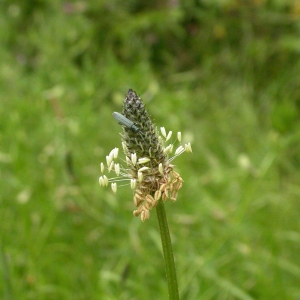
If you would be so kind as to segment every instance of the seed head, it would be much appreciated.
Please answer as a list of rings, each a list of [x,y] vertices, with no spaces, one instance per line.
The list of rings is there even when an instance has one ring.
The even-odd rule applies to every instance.
[[[120,122],[123,126],[122,141],[122,146],[125,156],[125,161],[127,165],[124,168],[114,161],[118,155],[118,148],[113,149],[106,158],[108,172],[113,171],[119,176],[124,178],[130,181],[130,185],[134,192],[133,200],[136,208],[133,212],[134,216],[140,216],[142,221],[148,220],[150,214],[150,210],[157,205],[158,201],[165,201],[168,199],[175,201],[179,190],[182,186],[183,181],[179,174],[174,171],[174,166],[170,162],[175,158],[184,152],[193,152],[190,143],[178,147],[175,152],[175,156],[168,158],[172,152],[174,143],[167,146],[165,144],[172,136],[172,131],[166,132],[164,127],[159,128],[162,135],[159,135],[157,128],[153,124],[142,100],[134,91],[130,89],[127,94],[124,101],[122,114],[125,118],[126,122]],[[107,186],[108,182],[112,182],[111,187],[115,193],[117,190],[116,178],[109,179],[104,175],[99,178],[99,182],[101,186]],[[131,129],[131,126],[125,126],[130,120],[139,130],[137,131]],[[177,132],[177,137],[179,144],[181,141],[181,133]],[[104,170],[104,164],[100,164],[102,174]]]

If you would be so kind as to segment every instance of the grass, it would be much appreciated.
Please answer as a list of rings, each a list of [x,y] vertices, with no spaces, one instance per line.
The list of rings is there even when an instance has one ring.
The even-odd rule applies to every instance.
[[[132,193],[125,187],[116,195],[98,186],[99,164],[113,147],[121,146],[119,137],[120,127],[111,116],[112,111],[120,111],[123,98],[129,88],[136,90],[143,98],[157,125],[173,131],[181,130],[193,147],[193,155],[181,156],[174,162],[185,182],[176,203],[166,203],[166,210],[173,242],[181,299],[275,299],[299,299],[300,295],[299,172],[300,157],[299,102],[299,61],[292,23],[285,13],[287,7],[265,7],[264,13],[287,20],[288,25],[282,27],[279,39],[273,40],[271,33],[277,24],[260,24],[270,39],[259,39],[254,31],[250,44],[243,41],[236,49],[230,45],[232,36],[211,42],[209,32],[217,13],[210,7],[211,16],[203,19],[202,39],[207,38],[207,49],[193,43],[192,54],[179,49],[180,61],[165,44],[146,50],[145,39],[139,39],[139,29],[114,28],[108,36],[99,36],[99,46],[93,44],[99,24],[106,25],[84,13],[65,15],[59,2],[49,7],[27,7],[28,15],[24,14],[25,7],[17,3],[1,11],[2,38],[0,82],[0,176],[1,256],[0,291],[1,299],[73,299],[167,299],[167,290],[159,232],[155,212],[145,224],[132,216]],[[132,13],[122,7],[108,12],[117,19],[104,19],[110,25]],[[223,13],[220,23],[234,26],[225,9],[215,4]],[[150,26],[155,14],[145,14],[145,30],[162,30]],[[141,50],[136,59],[123,49],[123,45]],[[88,8],[96,17],[101,9],[95,4]],[[254,51],[263,42],[264,53]],[[169,25],[179,22],[175,13]],[[158,53],[165,64],[152,58]],[[130,26],[142,26],[140,18]],[[191,36],[186,45],[196,41]],[[128,46],[131,33],[134,43]],[[238,33],[235,40],[241,41]]]

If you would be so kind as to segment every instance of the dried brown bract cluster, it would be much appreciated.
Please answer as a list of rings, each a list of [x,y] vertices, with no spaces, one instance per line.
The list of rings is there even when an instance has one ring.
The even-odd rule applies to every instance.
[[[151,192],[143,190],[143,186],[135,190],[135,194],[133,199],[134,203],[137,208],[133,213],[136,216],[142,215],[140,216],[143,221],[149,218],[150,213],[148,212],[154,207],[155,207],[160,199],[165,202],[168,198],[169,199],[176,202],[178,192],[181,187],[183,181],[179,174],[174,171],[170,171],[167,176],[156,182],[155,187],[150,189],[154,191],[154,196],[151,195]]]

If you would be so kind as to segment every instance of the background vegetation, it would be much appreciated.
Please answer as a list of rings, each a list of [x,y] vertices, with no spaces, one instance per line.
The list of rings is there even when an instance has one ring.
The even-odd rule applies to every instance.
[[[125,186],[115,194],[98,186],[99,164],[113,147],[120,146],[120,127],[111,116],[112,111],[120,111],[124,96],[130,87],[143,97],[157,125],[173,131],[181,130],[193,147],[194,155],[182,155],[175,162],[185,183],[176,203],[166,203],[176,258],[181,299],[225,299],[300,299],[300,220],[299,216],[300,176],[300,5],[299,1],[235,0],[104,1],[3,1],[0,10],[0,177],[1,183],[0,196],[1,256],[0,299],[76,300],[87,299],[168,299],[156,216],[153,212],[149,221],[142,223],[132,216],[132,194]]]

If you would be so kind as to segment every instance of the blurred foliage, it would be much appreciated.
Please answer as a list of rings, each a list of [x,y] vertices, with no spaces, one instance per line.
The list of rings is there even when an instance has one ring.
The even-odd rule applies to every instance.
[[[15,1],[1,8],[6,17],[5,24],[7,30],[1,34],[6,36],[6,45],[17,55],[21,56],[25,65],[30,68],[37,68],[43,63],[42,58],[44,51],[61,52],[79,68],[87,60],[95,64],[99,63],[103,52],[111,51],[119,61],[131,65],[147,60],[160,73],[169,73],[173,71],[183,71],[196,68],[201,62],[210,63],[212,59],[217,68],[222,67],[236,72],[236,64],[243,63],[240,67],[251,66],[254,72],[261,75],[257,80],[257,84],[263,78],[272,80],[280,71],[279,65],[292,66],[299,51],[299,19],[300,11],[298,1],[259,1],[182,1],[159,1],[150,4],[146,1],[109,1],[73,2]]]
[[[132,218],[132,194],[125,189],[116,195],[97,186],[98,166],[110,149],[120,145],[118,134],[120,127],[111,117],[111,111],[120,111],[124,95],[130,87],[141,95],[158,125],[174,131],[182,129],[184,138],[192,142],[194,154],[176,159],[176,165],[185,182],[177,204],[166,203],[174,244],[182,299],[300,299],[299,211],[300,125],[300,4],[298,0],[214,0],[122,1],[118,0],[80,1],[4,1],[0,8],[0,162],[1,268],[0,299],[136,299],[167,298],[159,237],[154,213],[146,224]]]
[[[160,83],[169,84],[174,88],[171,78],[177,74],[177,78],[185,79],[184,73],[189,72],[188,84],[195,87],[221,72],[237,79],[237,84],[251,84],[253,100],[262,110],[266,108],[265,102],[256,96],[262,90],[271,88],[277,101],[290,102],[290,98],[299,99],[299,30],[300,6],[297,0],[291,1],[265,1],[261,0],[237,1],[157,1],[150,4],[146,1],[132,1],[93,1],[89,2],[79,1],[70,2],[58,1],[51,2],[39,1],[7,1],[7,5],[2,6],[2,27],[1,38],[2,42],[26,72],[42,71],[45,81],[51,82],[63,76],[74,77],[81,70],[89,70],[99,75],[99,83],[103,83],[107,66],[111,66],[111,60],[127,69],[128,73],[142,65],[154,71]],[[299,118],[299,100],[294,103],[295,112],[289,118]],[[274,118],[274,127],[283,131],[290,128],[283,128]],[[271,86],[275,79],[278,86]],[[63,67],[66,74],[60,74]],[[290,95],[282,95],[288,91]],[[279,107],[285,105],[280,102]]]

